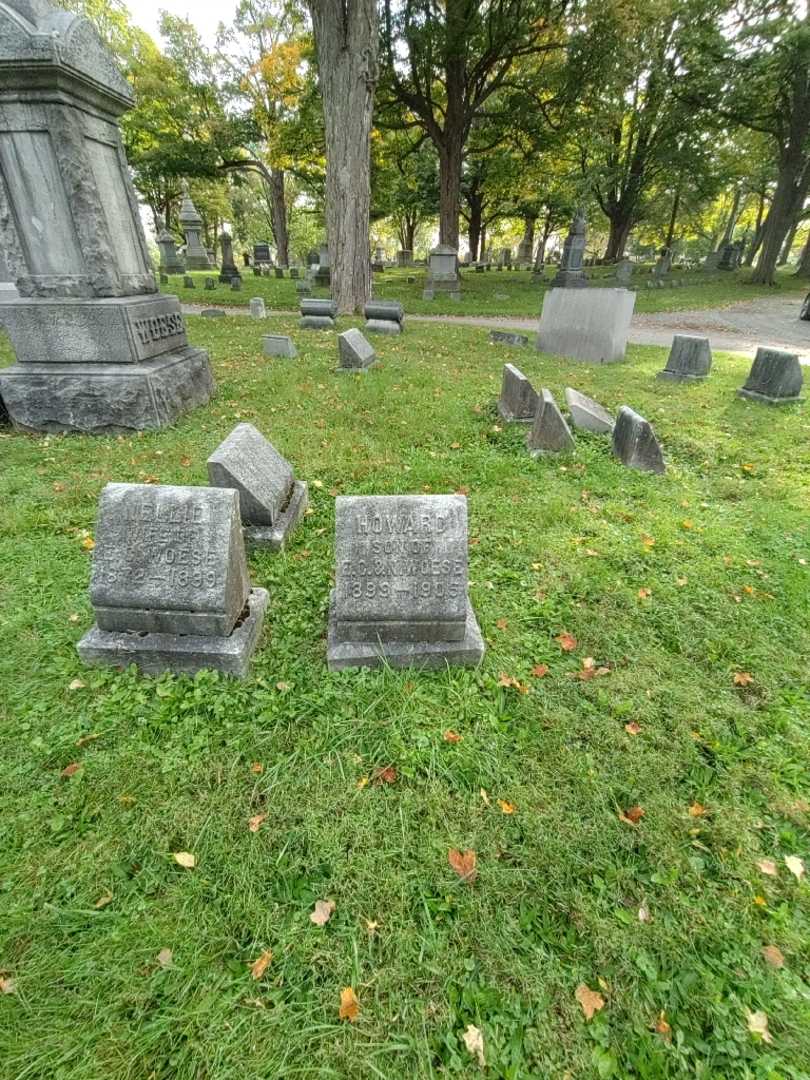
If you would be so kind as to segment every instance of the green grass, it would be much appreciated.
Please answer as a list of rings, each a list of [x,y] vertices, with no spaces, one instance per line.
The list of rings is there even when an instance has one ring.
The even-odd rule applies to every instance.
[[[454,301],[444,297],[429,301],[421,299],[427,273],[424,267],[410,270],[390,270],[374,275],[374,293],[377,298],[401,300],[408,314],[511,316],[533,317],[539,315],[542,295],[550,285],[551,271],[546,271],[546,285],[533,284],[529,271],[491,271],[480,274],[468,269],[462,272],[462,300]],[[791,272],[780,273],[777,288],[750,285],[746,281],[749,271],[714,276],[707,282],[700,271],[685,272],[675,271],[672,279],[686,281],[681,287],[649,290],[645,288],[649,275],[639,273],[636,312],[672,311],[722,306],[743,300],[785,292],[796,295],[797,301],[808,289],[808,282],[797,279]],[[294,311],[299,308],[295,282],[289,279],[254,277],[250,269],[244,272],[242,289],[236,292],[218,282],[214,290],[204,291],[205,273],[193,273],[195,289],[184,289],[182,276],[172,276],[163,289],[178,296],[186,303],[246,306],[251,296],[262,296],[271,310]],[[587,271],[595,282],[606,283],[613,272],[610,268],[597,267]],[[315,288],[313,295],[327,297],[328,290]],[[415,276],[415,282],[408,285],[408,276]]]
[[[377,344],[383,363],[362,378],[335,374],[335,336],[297,333],[298,361],[263,359],[260,326],[244,318],[190,319],[191,337],[210,348],[219,388],[215,400],[169,430],[130,438],[28,437],[6,432],[0,439],[2,654],[0,841],[0,974],[14,980],[14,992],[0,995],[0,1076],[5,1080],[241,1080],[245,1078],[667,1078],[805,1080],[810,1076],[810,884],[791,877],[784,856],[810,857],[808,527],[809,418],[806,406],[775,410],[735,398],[749,362],[719,353],[709,382],[689,388],[654,381],[665,351],[632,346],[626,364],[598,367],[488,345],[484,330],[421,325]],[[74,644],[91,623],[84,530],[93,532],[97,495],[107,480],[204,484],[206,457],[239,419],[256,423],[311,483],[312,508],[286,556],[251,555],[252,581],[271,590],[271,609],[251,677],[241,685],[207,673],[191,679],[84,670]],[[471,598],[490,648],[480,671],[327,673],[324,634],[333,562],[333,496],[337,493],[447,492],[463,489],[469,497]],[[532,461],[523,448],[524,429],[497,424],[493,406],[507,359],[558,396],[571,383],[613,408],[627,401],[652,420],[665,448],[669,472],[658,478],[622,469],[601,437],[580,435],[575,456]],[[449,847],[477,850],[479,881],[461,885],[446,862]],[[461,1041],[469,1023],[483,1031],[488,1067],[479,1070]],[[605,1007],[588,1023],[574,997],[581,982],[604,995]],[[362,1008],[356,1024],[338,1021],[339,991],[352,985]],[[333,898],[336,913],[322,930],[308,920],[315,899]],[[747,1031],[746,1010],[768,1013],[772,1044]],[[611,673],[585,682],[575,677],[588,656]],[[396,768],[396,783],[361,786],[378,766]],[[274,957],[258,982],[248,967],[267,948]],[[197,869],[184,871],[171,856],[182,849],[196,855]],[[635,828],[617,816],[638,803],[646,814]],[[785,954],[781,971],[764,963],[766,944]],[[555,639],[565,631],[579,643],[565,654]],[[763,876],[755,863],[774,859],[779,876]],[[256,835],[246,825],[258,812],[268,816]],[[156,962],[161,949],[173,950],[170,969]],[[750,686],[734,686],[735,672],[751,673]],[[502,672],[530,691],[499,685]],[[654,1030],[662,1011],[672,1036]],[[292,332],[292,319],[265,324]]]

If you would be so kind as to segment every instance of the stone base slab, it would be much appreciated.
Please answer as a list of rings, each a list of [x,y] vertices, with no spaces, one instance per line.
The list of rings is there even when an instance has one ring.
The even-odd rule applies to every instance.
[[[165,427],[186,411],[208,402],[215,388],[206,350],[190,348],[137,364],[16,364],[0,371],[0,393],[13,424],[19,430],[33,432],[71,432],[85,434],[123,433]]]
[[[108,666],[124,668],[134,663],[146,675],[159,675],[167,671],[177,674],[195,674],[200,670],[211,669],[239,678],[246,677],[261,631],[269,597],[267,590],[257,588],[250,591],[247,603],[247,615],[228,637],[213,637],[196,635],[144,634],[100,630],[95,624],[79,642],[77,649],[82,660],[90,666]]]
[[[305,315],[299,321],[299,329],[324,330],[335,330],[335,319],[329,316]]]
[[[656,378],[679,382],[702,382],[707,380],[708,375],[693,375],[664,369],[657,373]]]
[[[397,668],[443,669],[447,666],[477,666],[482,661],[485,651],[485,646],[477,620],[471,606],[468,601],[465,634],[461,640],[446,642],[344,642],[338,640],[333,592],[330,603],[327,649],[327,661],[329,669],[333,671],[354,668],[378,668],[386,666]]]
[[[770,396],[751,390],[741,388],[736,391],[738,396],[753,400],[758,402],[775,405],[785,405],[801,403],[805,401],[805,398],[799,396],[787,397],[776,397]]]
[[[284,549],[290,536],[302,518],[308,506],[308,485],[304,482],[296,481],[287,507],[274,526],[243,526],[243,533],[247,548],[268,549],[276,553]]]
[[[390,320],[374,319],[368,319],[364,328],[366,332],[394,335],[399,335],[403,331],[400,322]]]

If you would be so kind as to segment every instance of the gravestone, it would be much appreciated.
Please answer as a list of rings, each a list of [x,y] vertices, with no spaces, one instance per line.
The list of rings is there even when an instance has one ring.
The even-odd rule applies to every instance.
[[[658,378],[676,381],[702,381],[708,377],[712,363],[712,356],[709,339],[703,336],[675,334],[665,368],[657,374]]]
[[[330,299],[309,298],[301,297],[300,302],[300,308],[301,318],[298,325],[302,329],[331,330],[335,328],[335,319],[337,312],[337,304]]]
[[[183,186],[183,196],[178,220],[185,236],[186,247],[185,252],[185,265],[188,270],[209,270],[211,266],[208,253],[202,242],[202,219],[189,194],[188,186],[184,181]]]
[[[299,280],[299,268],[295,267],[291,267],[289,270],[289,275],[291,280]]]
[[[276,335],[266,335],[262,338],[264,355],[269,356],[280,356],[290,358],[296,358],[298,354],[295,346],[291,338],[286,335],[274,334]]]
[[[311,297],[313,290],[312,284],[308,281],[304,280],[297,280],[295,286],[296,292],[299,297]]]
[[[416,281],[416,277],[412,275],[408,275],[406,279],[407,283],[410,284],[414,284]]]
[[[230,283],[230,287],[231,291],[241,291],[242,287],[242,281],[241,276],[237,278],[232,278]]]
[[[222,263],[219,274],[219,281],[223,283],[231,283],[238,279],[241,283],[241,276],[234,260],[233,251],[233,244],[232,237],[227,233],[223,231],[220,237],[220,241],[222,257]]]
[[[227,314],[223,309],[217,308],[207,308],[200,311],[200,316],[206,318],[218,318],[223,317]]]
[[[312,249],[307,252],[306,260],[308,267],[315,267],[318,265],[319,255],[318,250]]]
[[[250,299],[249,306],[249,310],[251,318],[256,319],[265,319],[267,315],[266,307],[264,299],[260,297],[255,297]]]
[[[254,264],[252,268],[252,272],[254,277],[262,277],[262,271],[261,266]]]
[[[533,236],[524,235],[519,244],[517,250],[517,263],[522,264],[532,261],[533,249]]]
[[[376,362],[376,355],[374,349],[359,330],[354,327],[338,335],[339,358],[338,371],[365,371]]]
[[[474,267],[474,272],[477,273],[483,274],[485,270],[485,267],[483,263],[476,263]]]
[[[160,255],[160,270],[165,274],[183,273],[186,267],[185,260],[178,254],[174,236],[166,227],[162,220],[158,219],[158,232],[156,240]]]
[[[572,388],[568,387],[565,391],[566,401],[574,426],[579,429],[600,434],[609,434],[613,432],[614,426],[614,420],[611,414],[596,401]]]
[[[614,279],[619,287],[626,287],[631,283],[633,270],[633,264],[630,259],[623,259],[617,264]]]
[[[803,373],[797,354],[771,348],[759,347],[744,387],[737,390],[739,396],[770,404],[788,404],[802,401],[801,392],[803,381]]]
[[[398,301],[371,300],[364,305],[364,316],[366,320],[364,329],[368,332],[395,335],[399,335],[404,327],[404,310],[402,304]]]
[[[206,291],[214,291],[217,286],[217,282],[215,278],[211,277],[206,277],[204,281],[204,287]]]
[[[673,254],[670,248],[664,247],[661,251],[652,272],[655,280],[661,282],[668,277],[671,270],[672,256]]]
[[[385,257],[383,249],[378,246],[375,250],[372,260],[372,270],[375,272],[382,272],[385,268]]]
[[[627,406],[621,405],[613,432],[613,453],[625,466],[639,470],[663,474],[666,468],[659,443],[649,422]]]
[[[102,433],[163,427],[191,407],[208,402],[214,387],[206,352],[189,347],[178,298],[159,293],[118,128],[119,116],[133,105],[133,92],[87,20],[39,0],[5,0],[0,3],[0,250],[14,288],[0,290],[0,322],[10,338],[17,363],[0,371],[0,393],[13,424],[23,431]]]
[[[803,302],[800,310],[799,319],[803,321],[810,321],[810,293],[808,293]]]
[[[499,265],[503,267],[507,267],[511,268],[512,258],[512,252],[511,248],[502,248],[499,254]]]
[[[405,268],[411,266],[413,263],[413,250],[402,249],[397,252],[397,263],[399,267]]]
[[[206,667],[241,677],[245,676],[260,633],[269,596],[264,589],[251,589],[240,520],[238,492],[210,488],[109,483],[101,493],[96,527],[90,593],[97,623],[78,643],[79,654],[87,664],[124,667],[133,663],[149,675],[168,671],[193,674]]]
[[[329,287],[331,283],[331,265],[328,245],[325,243],[320,245],[318,256],[318,264],[314,279],[317,284],[323,287]]]
[[[184,288],[189,289],[195,289],[195,281],[193,277],[189,275],[185,275],[183,279],[183,284]]]
[[[531,455],[535,457],[549,453],[561,453],[573,451],[575,447],[573,436],[550,390],[543,388],[540,393],[532,427],[527,436],[527,446]]]
[[[713,251],[706,256],[701,267],[702,271],[706,273],[713,273],[718,269],[718,265],[722,254],[720,251]]]
[[[336,580],[330,603],[327,656],[329,669],[379,666],[433,668],[479,665],[486,648],[468,597],[467,556],[467,501],[463,495],[396,495],[392,496],[339,496],[336,500]]]
[[[717,269],[724,271],[734,271],[739,268],[742,257],[742,251],[745,243],[742,240],[725,244],[721,250],[719,262],[717,264]]]
[[[235,489],[238,493],[244,536],[248,546],[281,551],[301,519],[308,505],[308,488],[306,483],[295,480],[292,467],[257,429],[248,423],[240,423],[206,461],[211,487]]]
[[[503,370],[502,383],[500,395],[497,405],[497,410],[502,419],[508,423],[514,422],[533,423],[539,402],[538,396],[527,377],[512,364],[506,364]]]
[[[529,340],[528,336],[519,333],[508,331],[490,330],[490,342],[496,344],[503,344],[515,347],[525,347],[529,345]]]
[[[583,260],[586,242],[586,232],[584,212],[580,209],[576,213],[565,241],[559,268],[552,284],[554,288],[581,288],[587,285],[587,276],[583,269]]]
[[[450,246],[441,244],[430,252],[429,268],[426,285],[423,291],[423,299],[432,300],[439,294],[454,300],[461,300],[460,283],[457,266],[457,251]]]
[[[636,294],[630,290],[590,287],[573,289],[552,288],[544,297],[537,343],[538,349],[559,356],[594,362],[612,362],[624,359]]]
[[[276,279],[284,279],[284,271],[283,267],[277,266],[274,270],[274,275]]]
[[[258,264],[270,264],[273,262],[270,245],[266,242],[261,242],[253,245],[253,254],[254,262]]]

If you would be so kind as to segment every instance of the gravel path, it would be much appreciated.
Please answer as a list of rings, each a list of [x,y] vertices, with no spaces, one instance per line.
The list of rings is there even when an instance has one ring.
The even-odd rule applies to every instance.
[[[632,343],[665,346],[670,345],[674,333],[706,334],[714,349],[753,356],[760,344],[798,352],[802,363],[810,365],[810,322],[799,321],[798,312],[801,301],[798,295],[790,297],[762,297],[720,308],[651,313],[638,313],[633,316],[629,338]],[[407,315],[409,322],[436,322],[527,331],[536,331],[539,319],[510,316],[499,317],[460,315]],[[184,313],[199,314],[204,305],[183,305]],[[248,307],[229,308],[224,309],[237,314],[248,314]],[[278,311],[273,314],[296,316],[295,311]]]

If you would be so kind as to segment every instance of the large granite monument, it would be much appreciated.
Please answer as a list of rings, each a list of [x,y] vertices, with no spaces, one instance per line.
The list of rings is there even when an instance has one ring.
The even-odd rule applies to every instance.
[[[38,0],[0,0],[0,246],[19,294],[0,295],[0,321],[10,337],[18,362],[0,373],[0,393],[13,423],[23,430],[96,433],[162,427],[188,408],[207,402],[214,388],[206,352],[189,346],[178,298],[158,294],[118,126],[118,117],[132,105],[133,93],[87,20]]]
[[[586,227],[584,213],[580,208],[576,213],[564,243],[563,251],[558,271],[552,282],[552,287],[565,288],[581,288],[587,285],[587,276],[583,269],[583,263],[586,241]]]
[[[183,188],[183,197],[178,219],[185,236],[186,243],[185,258],[186,268],[190,270],[207,270],[211,268],[211,264],[208,252],[202,242],[202,219],[193,202],[189,193],[188,185],[184,181]]]

